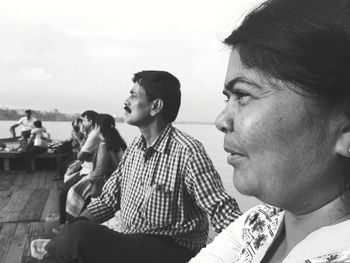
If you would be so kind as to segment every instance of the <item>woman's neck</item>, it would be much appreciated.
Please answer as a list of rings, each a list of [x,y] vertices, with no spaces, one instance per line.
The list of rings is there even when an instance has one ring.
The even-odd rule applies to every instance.
[[[284,222],[284,226],[280,229],[277,237],[263,259],[261,263],[269,263],[282,262],[285,257],[291,252],[293,248],[303,240],[311,233],[323,227],[336,224],[346,220],[350,218],[350,206],[349,201],[350,195],[348,192],[347,196],[342,195],[334,199],[325,205],[307,214],[300,215],[296,215],[288,211],[285,212]]]
[[[286,211],[285,214],[285,226],[287,247],[292,248],[297,244],[303,240],[308,235],[318,229],[322,227],[331,225],[342,222],[349,218],[350,214],[350,199],[349,192],[340,196],[339,196],[325,205],[307,214],[300,215],[296,215],[290,212]]]

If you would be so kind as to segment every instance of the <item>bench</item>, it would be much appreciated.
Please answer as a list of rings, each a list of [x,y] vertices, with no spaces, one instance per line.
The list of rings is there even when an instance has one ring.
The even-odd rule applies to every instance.
[[[57,154],[53,152],[50,151],[36,156],[32,159],[31,160],[31,167],[33,171],[36,171],[36,160],[44,161],[48,159],[54,159],[56,171],[57,169],[58,171],[59,165],[61,162],[62,158],[69,156],[69,153],[63,153]],[[19,155],[21,154],[20,153],[15,151],[8,151],[10,152],[5,151],[1,151],[0,154],[0,162],[2,162],[3,171],[8,173],[11,169],[10,160],[13,159],[23,159],[24,161],[24,157]]]

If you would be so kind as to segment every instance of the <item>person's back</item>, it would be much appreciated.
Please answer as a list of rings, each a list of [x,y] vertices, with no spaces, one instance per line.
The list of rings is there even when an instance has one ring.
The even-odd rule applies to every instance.
[[[39,128],[35,127],[37,128],[32,129],[31,134],[35,136],[34,141],[34,146],[46,148],[47,149],[49,145],[50,141],[50,134],[45,130],[47,129],[43,127]]]
[[[47,133],[46,129],[42,126],[42,122],[40,120],[36,120],[34,123],[35,128],[31,130],[29,140],[20,156],[24,156],[25,160],[26,171],[28,172],[32,172],[31,161],[34,157],[40,154],[47,152],[49,143],[50,141],[50,137],[49,133]]]

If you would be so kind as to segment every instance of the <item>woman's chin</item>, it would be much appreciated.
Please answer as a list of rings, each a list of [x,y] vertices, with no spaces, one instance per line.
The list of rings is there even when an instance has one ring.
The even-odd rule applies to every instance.
[[[249,196],[256,196],[256,185],[257,187],[256,181],[252,180],[250,180],[249,176],[245,175],[236,169],[235,170],[233,174],[233,183],[235,187],[241,194]]]

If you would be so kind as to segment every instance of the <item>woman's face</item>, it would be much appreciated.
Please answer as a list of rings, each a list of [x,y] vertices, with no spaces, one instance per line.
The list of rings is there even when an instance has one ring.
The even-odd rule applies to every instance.
[[[233,183],[241,193],[254,196],[267,203],[287,209],[304,209],[310,200],[317,199],[320,192],[325,191],[327,196],[335,195],[338,190],[338,183],[329,171],[335,161],[334,145],[336,138],[336,131],[331,127],[330,122],[325,115],[320,121],[320,114],[314,108],[308,99],[289,88],[283,83],[273,79],[265,77],[254,70],[245,68],[242,64],[237,50],[233,50],[229,62],[225,83],[224,94],[227,98],[227,103],[224,109],[217,118],[216,123],[217,128],[225,133],[224,148],[229,153],[227,162],[234,167]]]

